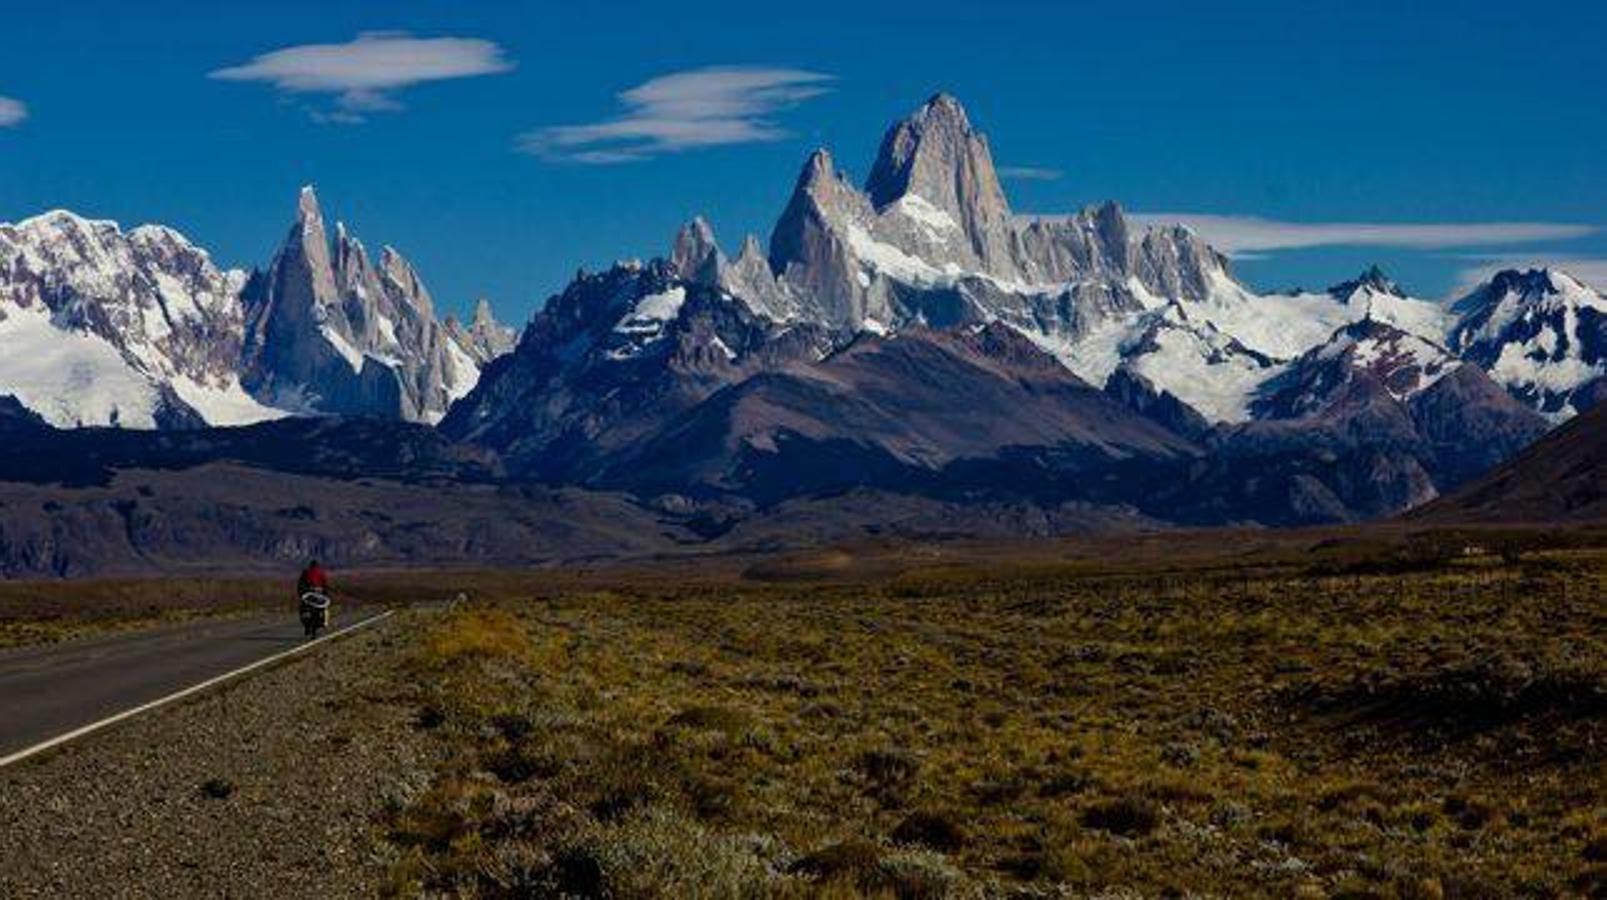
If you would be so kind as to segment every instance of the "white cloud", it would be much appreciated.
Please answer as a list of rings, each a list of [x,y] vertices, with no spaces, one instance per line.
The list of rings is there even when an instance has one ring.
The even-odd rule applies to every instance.
[[[513,68],[501,47],[491,41],[469,38],[416,38],[404,32],[366,32],[345,44],[313,44],[288,47],[262,54],[243,65],[211,71],[209,79],[268,83],[289,94],[334,94],[336,110],[312,113],[321,121],[360,122],[367,113],[401,109],[393,93],[419,83],[501,73]]]
[[[1012,180],[1049,181],[1059,180],[1063,174],[1059,169],[1045,167],[1025,166],[999,166],[996,171],[998,176],[1002,179]]]
[[[713,146],[779,140],[788,134],[768,117],[776,112],[827,92],[834,76],[803,70],[779,68],[722,66],[678,72],[658,77],[618,94],[625,111],[618,117],[593,123],[544,127],[520,136],[520,149],[547,159],[596,164],[612,164],[639,160],[666,153]]]
[[[0,96],[0,128],[13,127],[19,124],[27,118],[28,112],[26,105],[19,101],[8,97]]]
[[[1528,243],[1579,238],[1601,230],[1591,225],[1537,222],[1434,223],[1289,222],[1246,216],[1161,212],[1130,215],[1132,219],[1148,226],[1180,223],[1189,227],[1218,249],[1235,257],[1247,253],[1329,246],[1373,246],[1430,249]]]
[[[1457,275],[1457,283],[1452,296],[1462,296],[1489,279],[1499,271],[1510,269],[1550,268],[1568,273],[1599,291],[1607,292],[1607,258],[1591,257],[1568,254],[1547,254],[1543,257],[1515,254],[1495,254],[1457,257],[1475,263],[1460,270]]]

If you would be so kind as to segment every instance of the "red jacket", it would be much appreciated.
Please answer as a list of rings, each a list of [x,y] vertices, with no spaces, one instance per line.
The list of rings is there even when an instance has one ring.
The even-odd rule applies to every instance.
[[[313,590],[328,591],[328,580],[325,571],[319,566],[308,566],[301,574],[298,583],[298,593],[306,593]]]

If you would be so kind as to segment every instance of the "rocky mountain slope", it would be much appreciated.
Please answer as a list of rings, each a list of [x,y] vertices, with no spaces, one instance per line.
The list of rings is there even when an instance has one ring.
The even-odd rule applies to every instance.
[[[313,556],[343,568],[445,565],[508,566],[660,553],[696,536],[682,525],[686,517],[668,518],[623,496],[571,489],[475,483],[399,481],[376,477],[317,476],[218,460],[183,469],[116,469],[105,483],[73,486],[0,481],[0,577],[25,578],[128,574],[290,572]]]
[[[603,273],[584,273],[532,320],[514,351],[489,365],[476,391],[454,406],[441,427],[449,436],[493,447],[515,474],[557,481],[590,481],[618,454],[627,453],[678,414],[698,404],[722,388],[762,372],[825,356],[845,337],[816,324],[779,322],[759,315],[718,288],[682,279],[676,264],[657,259],[645,265],[620,264]]]
[[[403,257],[386,247],[375,265],[359,242],[339,227],[333,243],[327,239],[316,199],[309,188],[302,195],[296,225],[268,271],[250,274],[218,268],[207,253],[170,228],[148,224],[125,232],[116,224],[57,211],[0,227],[0,390],[57,426],[115,426],[140,429],[249,424],[290,414],[359,412],[417,421],[434,421],[474,384],[480,367],[512,344],[512,332],[495,323],[483,305],[470,326],[439,322],[420,278]]]
[[[629,448],[600,473],[599,482],[644,492],[734,493],[765,505],[791,496],[868,487],[953,491],[963,485],[1009,488],[1009,475],[991,464],[1015,453],[1053,447],[1062,472],[1096,471],[1118,461],[1191,459],[1199,448],[1086,384],[1012,329],[997,324],[946,330],[911,329],[892,339],[865,334],[828,357],[764,372],[725,389],[668,422],[651,438]]]
[[[1548,523],[1607,521],[1607,406],[1595,405],[1465,488],[1412,513],[1412,520],[1450,524],[1479,522]]]
[[[448,441],[431,426],[377,418],[291,417],[244,427],[155,431],[119,428],[57,429],[5,402],[0,402],[0,435],[8,451],[0,456],[0,578],[71,576],[120,573],[235,572],[299,565],[312,555],[344,567],[468,563],[499,565],[660,552],[695,537],[684,515],[665,515],[618,495],[507,483],[494,455]]]

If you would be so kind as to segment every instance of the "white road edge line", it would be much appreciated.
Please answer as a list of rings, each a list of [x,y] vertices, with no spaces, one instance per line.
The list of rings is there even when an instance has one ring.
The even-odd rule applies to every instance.
[[[367,626],[391,616],[395,610],[386,611],[297,646],[164,696],[54,737],[32,746],[0,758],[0,769],[7,766],[117,723],[202,691],[228,680],[308,650],[324,642]]]

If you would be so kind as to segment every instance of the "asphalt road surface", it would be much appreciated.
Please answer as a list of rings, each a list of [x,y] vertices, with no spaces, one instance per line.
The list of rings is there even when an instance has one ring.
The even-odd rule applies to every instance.
[[[0,758],[303,644],[302,627],[292,614],[184,623],[113,635],[0,651]],[[338,609],[331,632],[364,620],[373,610]]]

